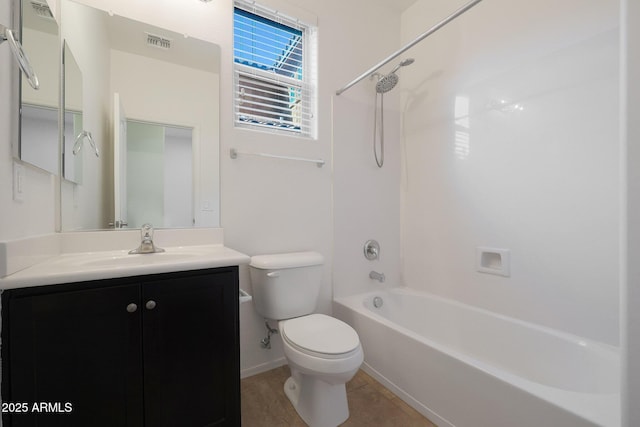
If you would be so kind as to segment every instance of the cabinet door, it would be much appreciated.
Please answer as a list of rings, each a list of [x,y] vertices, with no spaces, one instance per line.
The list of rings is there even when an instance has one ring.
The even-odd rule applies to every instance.
[[[240,426],[239,360],[238,339],[238,287],[237,268],[222,269],[212,274],[191,275],[187,277],[143,283],[143,330],[145,413],[146,426],[181,426],[199,427],[208,426]]]
[[[30,405],[28,414],[5,414],[4,421],[11,426],[45,426],[84,427],[143,426],[142,401],[141,328],[140,307],[133,313],[131,303],[140,304],[140,285],[127,285],[63,291],[38,295],[20,290],[6,292],[3,296],[5,312],[3,318],[9,325],[3,325],[3,339],[10,344],[3,349],[5,377],[3,387],[4,401],[26,402]],[[59,410],[65,411],[65,402],[73,405],[70,413],[34,413],[32,404],[60,402]],[[57,410],[54,405],[46,410]]]

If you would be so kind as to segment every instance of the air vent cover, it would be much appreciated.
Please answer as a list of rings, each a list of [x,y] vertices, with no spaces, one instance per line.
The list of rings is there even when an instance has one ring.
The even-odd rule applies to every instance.
[[[53,16],[49,7],[46,3],[31,1],[30,3],[35,14],[41,18],[53,20]]]
[[[161,36],[148,33],[144,33],[147,35],[147,45],[149,46],[158,48],[166,50],[170,49],[171,45],[171,40]]]

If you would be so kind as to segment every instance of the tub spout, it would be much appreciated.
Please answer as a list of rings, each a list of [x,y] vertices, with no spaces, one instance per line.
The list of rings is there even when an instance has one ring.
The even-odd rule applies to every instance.
[[[375,271],[371,271],[369,275],[369,276],[371,279],[379,281],[380,283],[384,283],[385,281],[385,277],[384,273],[379,273]]]

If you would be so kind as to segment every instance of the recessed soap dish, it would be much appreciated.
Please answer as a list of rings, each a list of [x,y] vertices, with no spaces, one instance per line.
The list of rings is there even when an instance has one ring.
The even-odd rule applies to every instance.
[[[484,247],[476,247],[476,268],[478,272],[503,276],[508,278],[510,275],[510,252],[508,249],[504,249]]]

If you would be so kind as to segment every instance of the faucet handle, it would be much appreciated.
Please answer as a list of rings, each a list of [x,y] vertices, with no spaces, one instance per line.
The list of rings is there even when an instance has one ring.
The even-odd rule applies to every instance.
[[[148,223],[146,223],[142,225],[141,230],[141,236],[142,240],[153,240],[153,236],[154,230],[152,225]]]
[[[379,257],[380,251],[380,247],[379,243],[375,240],[369,240],[365,242],[364,249],[364,255],[366,259],[371,260],[377,260]]]
[[[154,232],[152,224],[146,223],[141,226],[141,242],[139,247],[133,250],[129,251],[129,254],[144,254],[166,252],[163,248],[156,247],[153,241],[153,234]]]

